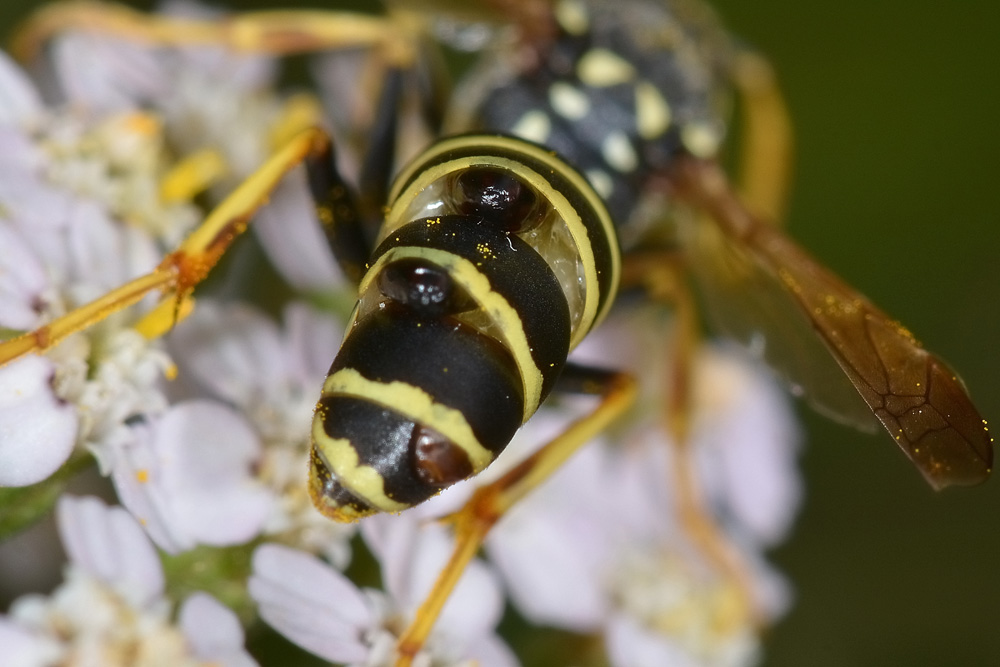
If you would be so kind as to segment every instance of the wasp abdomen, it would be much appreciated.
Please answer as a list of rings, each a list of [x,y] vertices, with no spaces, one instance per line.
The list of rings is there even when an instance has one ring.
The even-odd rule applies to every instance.
[[[546,262],[528,244],[481,217],[456,215],[416,221],[397,230],[373,255],[372,266],[361,286],[362,301],[356,318],[331,369],[313,426],[313,494],[336,518],[357,518],[376,511],[398,511],[423,501],[452,484],[480,471],[498,455],[552,387],[567,358],[570,339],[570,316],[562,288]]]
[[[355,325],[334,362],[318,406],[313,431],[315,455],[344,489],[371,506],[365,511],[398,511],[432,497],[443,488],[482,469],[503,449],[521,423],[523,404],[521,382],[512,356],[491,338],[450,317],[427,319],[392,304]]]
[[[381,236],[359,286],[359,300],[345,340],[328,376],[314,419],[311,491],[316,506],[335,519],[352,520],[380,511],[398,511],[422,502],[446,487],[482,470],[504,449],[519,426],[532,416],[555,384],[571,349],[606,311],[618,278],[617,247],[609,217],[582,177],[546,150],[507,137],[469,136],[438,143],[400,176]]]

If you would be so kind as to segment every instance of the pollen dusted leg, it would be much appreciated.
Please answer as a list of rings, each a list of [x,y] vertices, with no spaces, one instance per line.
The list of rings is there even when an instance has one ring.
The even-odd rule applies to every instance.
[[[637,384],[631,376],[623,373],[568,366],[563,373],[573,392],[600,395],[600,402],[591,413],[574,422],[561,434],[495,482],[478,489],[466,505],[449,519],[455,528],[456,544],[452,556],[440,575],[431,592],[418,610],[415,618],[399,640],[396,667],[409,667],[426,640],[440,612],[465,569],[480,547],[489,531],[508,509],[552,475],[566,460],[631,406],[637,394]],[[558,390],[568,386],[561,381]]]

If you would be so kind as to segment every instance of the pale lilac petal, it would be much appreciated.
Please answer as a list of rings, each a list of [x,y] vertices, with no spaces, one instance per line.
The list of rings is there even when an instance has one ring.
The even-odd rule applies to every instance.
[[[193,315],[173,332],[172,344],[183,372],[195,378],[197,382],[221,398],[240,406],[256,404],[256,395],[266,389],[269,381],[284,376],[283,360],[284,352],[280,331],[275,323],[255,308],[239,303],[223,304],[207,301],[200,304]]]
[[[466,650],[466,657],[475,660],[477,665],[481,667],[518,667],[520,663],[516,655],[506,643],[496,635],[490,635],[480,638],[473,642]]]
[[[94,497],[62,496],[57,506],[57,519],[60,536],[71,561],[77,566],[112,586],[138,606],[142,606],[158,597],[163,592],[164,576],[156,551],[135,519],[124,508],[106,506],[103,501]]]
[[[599,541],[587,540],[590,536],[558,521],[564,515],[553,515],[549,521],[537,520],[521,521],[516,528],[498,528],[489,541],[489,558],[504,575],[506,586],[515,605],[522,615],[534,624],[555,626],[577,632],[591,632],[599,627],[606,615],[607,603],[601,587],[601,572],[589,549],[600,551],[605,545]],[[605,536],[593,535],[599,540]]]
[[[257,664],[244,648],[244,633],[237,617],[233,611],[206,593],[194,593],[186,599],[179,611],[178,623],[188,642],[195,657],[203,661],[224,667],[250,667]]]
[[[67,242],[70,250],[67,278],[85,287],[76,289],[74,296],[77,302],[87,302],[137,276],[148,272],[160,262],[161,256],[150,237],[138,230],[113,222],[105,209],[94,201],[78,200],[70,211]],[[108,261],[108,257],[115,257],[116,261]]]
[[[327,660],[338,662],[361,662],[368,656],[368,649],[362,641],[364,631],[372,627],[375,619],[364,597],[348,579],[313,556],[284,546],[266,544],[257,548],[253,557],[253,573],[248,584],[249,593],[258,604],[261,617],[270,625],[299,646]]]
[[[164,483],[170,490],[177,519],[182,521],[188,532],[199,543],[215,545],[240,544],[257,535],[272,506],[273,498],[252,476],[250,471],[262,452],[259,439],[243,416],[220,404],[206,401],[193,401],[173,406],[156,428],[157,448],[168,464],[163,469]]]
[[[596,494],[592,491],[606,483],[609,450],[596,442],[589,444],[571,458],[554,476],[515,507],[498,524],[487,540],[490,559],[502,573],[513,602],[528,620],[541,625],[551,625],[579,632],[593,632],[603,621],[607,613],[607,601],[602,586],[602,572],[614,554],[617,538],[616,523],[600,504],[609,502],[608,494]]]
[[[16,64],[11,58],[4,53],[0,52],[0,124],[8,124],[23,123],[42,113],[43,105],[37,92],[27,76]]]
[[[381,515],[368,518],[362,524],[361,533],[381,564],[385,591],[412,615],[426,597],[452,552],[455,543],[447,529],[436,523],[420,524],[408,514],[397,516]],[[438,626],[457,641],[471,642],[490,633],[499,621],[502,613],[503,601],[497,577],[480,561],[474,560],[467,568],[442,611]]]
[[[702,667],[706,664],[695,660],[674,642],[641,626],[631,618],[624,616],[615,616],[609,622],[604,635],[608,659],[613,667]]]
[[[25,166],[23,171],[16,171],[12,168],[4,173],[0,183],[0,199],[11,225],[20,232],[22,239],[49,268],[62,268],[68,260],[65,236],[71,210],[76,200],[70,193],[44,183]]]
[[[762,617],[770,621],[775,621],[789,612],[794,602],[794,592],[791,585],[785,576],[768,563],[762,554],[755,551],[743,550],[742,557],[750,573],[754,588],[753,592],[754,602]]]
[[[316,215],[316,209],[308,189],[304,172],[300,169],[288,175],[274,192],[268,204],[259,211],[253,227],[267,255],[290,284],[300,290],[308,292],[324,292],[343,283],[342,277]]]
[[[30,356],[11,363],[0,369],[0,486],[24,486],[41,481],[57,470],[69,457],[74,447],[78,426],[78,419],[74,406],[62,402],[55,396],[50,382],[55,372],[55,366],[46,357]]]
[[[3,251],[0,255],[0,326],[21,331],[30,330],[39,324],[36,308],[36,300],[50,285],[43,266],[33,252],[16,231],[6,224],[0,224],[0,247]]]
[[[157,59],[154,50],[127,42],[91,34],[65,34],[53,44],[53,59],[62,90],[69,101],[97,111],[108,112],[136,109],[144,101],[163,93],[167,84],[161,59]]]
[[[260,454],[259,439],[243,417],[228,407],[209,401],[191,401],[174,405],[143,434],[126,452],[112,476],[124,504],[147,525],[157,525],[149,534],[163,548],[170,551],[189,549],[196,544],[227,545],[244,543],[258,534],[272,506],[273,496],[253,478],[252,469]]]
[[[58,643],[54,640],[20,627],[5,618],[0,617],[0,644],[3,654],[3,666],[8,667],[36,667],[42,665],[56,664],[62,656],[62,650]]]
[[[704,356],[699,364],[699,384],[712,386],[713,406],[707,407],[694,436],[698,443],[699,470],[708,495],[725,506],[725,513],[730,516],[762,546],[772,545],[782,540],[790,529],[802,500],[802,484],[798,472],[797,455],[800,436],[788,400],[767,372],[735,353],[712,352]]]
[[[7,190],[1,186],[11,177],[18,175],[29,175],[34,177],[39,169],[45,164],[47,157],[42,149],[20,128],[0,124],[0,173],[4,177],[0,184],[0,193],[7,194]],[[6,197],[0,194],[0,200],[4,200],[6,209]]]
[[[613,500],[612,514],[605,514],[606,518],[615,524],[630,539],[640,536],[647,541],[669,541],[683,529],[678,525],[675,491],[677,449],[658,420],[632,432],[629,436],[627,446],[619,449],[616,456],[609,461],[604,482],[608,487],[616,490]]]
[[[152,430],[148,424],[138,424],[128,431],[129,442],[120,442],[117,450],[119,455],[112,465],[111,478],[120,502],[134,516],[140,521],[146,532],[156,545],[168,553],[175,554],[194,547],[195,543],[173,517],[168,491],[161,482],[160,469],[162,465],[158,453],[154,448]]]
[[[327,372],[338,350],[344,333],[343,326],[328,314],[296,301],[285,308],[284,318],[290,358],[288,372],[293,378],[300,379],[305,386],[321,387]]]

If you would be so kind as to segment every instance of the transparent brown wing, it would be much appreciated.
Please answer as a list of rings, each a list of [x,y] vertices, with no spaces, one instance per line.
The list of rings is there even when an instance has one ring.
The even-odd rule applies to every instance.
[[[792,393],[802,398],[816,411],[835,421],[873,434],[880,426],[871,410],[854,388],[815,331],[812,323],[774,273],[755,259],[749,250],[730,241],[706,214],[680,221],[679,238],[706,315],[714,331],[738,341],[765,360],[788,384]]]
[[[794,304],[794,318],[787,318],[786,333],[793,331],[795,318],[811,327],[811,340],[821,342],[827,359],[832,358],[871,411],[934,488],[984,482],[992,468],[992,440],[985,421],[972,403],[961,380],[940,359],[923,349],[914,336],[776,229],[754,219],[733,194],[722,171],[714,163],[688,160],[674,174],[679,194],[709,213],[732,248],[721,256],[739,258],[750,284],[778,283],[785,298],[779,299],[770,290],[765,297],[747,295],[742,303],[751,305],[754,299],[770,299],[772,309],[783,300]],[[809,368],[821,371],[818,377],[803,375],[792,380],[802,382],[804,391],[833,412],[856,423],[850,404],[821,384],[831,376],[829,365],[816,361],[809,364],[800,359],[792,362],[793,373]],[[809,342],[798,341],[797,356],[812,354]],[[739,264],[728,267],[730,280],[740,268]],[[789,335],[779,335],[779,341],[789,342]],[[773,321],[777,313],[773,312],[763,319]]]

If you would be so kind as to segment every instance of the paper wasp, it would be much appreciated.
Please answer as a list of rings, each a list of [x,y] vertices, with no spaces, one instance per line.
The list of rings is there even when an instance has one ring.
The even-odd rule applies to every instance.
[[[873,413],[933,487],[975,483],[986,478],[992,465],[991,439],[959,380],[937,358],[923,351],[912,335],[823,268],[760,217],[779,215],[781,194],[772,192],[771,157],[751,164],[745,200],[737,196],[717,162],[720,121],[715,101],[718,87],[733,86],[745,97],[748,117],[773,130],[782,123],[769,82],[754,78],[754,61],[697,20],[690,24],[654,3],[634,2],[622,21],[600,3],[497,3],[538,12],[520,21],[519,61],[504,63],[508,71],[483,71],[454,97],[455,125],[523,135],[560,153],[569,164],[545,163],[544,152],[518,142],[481,135],[441,141],[408,169],[386,197],[382,196],[392,164],[372,168],[373,204],[352,204],[320,134],[304,133],[254,177],[148,279],[111,294],[97,305],[3,345],[5,360],[51,347],[67,332],[92,323],[109,308],[122,308],[155,287],[171,290],[170,303],[179,303],[198,283],[273,184],[293,164],[306,159],[330,238],[348,273],[362,283],[355,323],[326,391],[405,411],[392,428],[409,435],[396,443],[394,453],[417,457],[416,478],[395,486],[387,480],[402,469],[396,459],[381,470],[362,462],[386,457],[360,448],[357,437],[336,430],[366,410],[335,407],[324,398],[317,413],[312,489],[318,505],[339,518],[354,518],[376,510],[398,511],[481,468],[493,455],[460,445],[452,417],[470,416],[475,408],[442,401],[453,410],[444,421],[429,417],[440,409],[422,393],[399,388],[426,387],[428,364],[420,380],[391,376],[387,370],[344,373],[384,362],[367,347],[379,332],[396,326],[379,320],[385,312],[413,325],[386,347],[410,360],[418,354],[406,344],[426,332],[421,351],[440,340],[444,351],[458,339],[430,333],[433,328],[469,328],[488,342],[467,355],[478,360],[508,357],[505,371],[482,371],[485,376],[507,378],[497,396],[520,396],[509,409],[502,442],[557,384],[556,373],[546,374],[530,340],[554,341],[556,324],[529,335],[527,311],[537,305],[510,295],[497,301],[502,266],[486,292],[475,291],[487,272],[453,260],[428,261],[429,254],[399,248],[438,247],[444,242],[432,235],[471,217],[497,226],[512,246],[549,218],[602,217],[602,213],[566,213],[558,195],[599,212],[598,196],[606,200],[616,225],[592,224],[584,235],[605,245],[603,265],[593,252],[568,243],[545,260],[550,273],[559,258],[586,267],[572,284],[584,285],[575,305],[562,288],[569,319],[545,362],[555,368],[613,300],[617,232],[623,236],[625,281],[632,287],[645,287],[656,264],[683,246],[695,273],[717,293],[759,283],[817,335],[804,345],[825,350],[867,405],[837,388],[811,387],[794,366],[786,369],[825,408],[853,422]],[[562,382],[604,395],[601,408],[534,459],[478,497],[459,521],[462,544],[455,563],[468,558],[502,510],[628,404],[633,388],[624,377],[571,367]],[[348,36],[344,27],[329,34],[300,22],[270,30],[263,14],[256,23],[249,16],[250,46],[284,51],[342,46],[355,40],[377,43],[397,37],[398,24],[360,21],[372,31],[363,37]],[[664,238],[664,213],[651,217],[636,201],[647,198],[680,202],[679,218],[694,217],[677,238]],[[391,154],[395,130],[392,120],[371,125],[371,155]],[[516,200],[526,191],[528,203],[502,204],[502,214],[489,210],[486,200],[454,193],[478,187]],[[402,53],[388,55],[387,82],[413,63],[414,53],[401,46]],[[372,213],[387,203],[392,222],[378,234],[379,249],[371,241]],[[143,33],[141,20],[124,28],[145,39],[167,39],[183,32]],[[418,220],[424,227],[422,240],[398,241],[405,226]],[[485,167],[485,187],[463,181],[462,170]],[[397,98],[388,82],[380,94],[387,109]],[[757,160],[753,142],[763,130],[751,128],[748,158]],[[558,187],[538,176],[547,170],[565,181]],[[424,215],[443,202],[450,217]],[[417,645],[426,629],[417,629],[407,638]],[[754,323],[730,322],[738,334]],[[446,582],[430,606],[444,602]],[[509,206],[518,212],[513,223],[505,220]],[[433,171],[474,155],[474,161]]]

